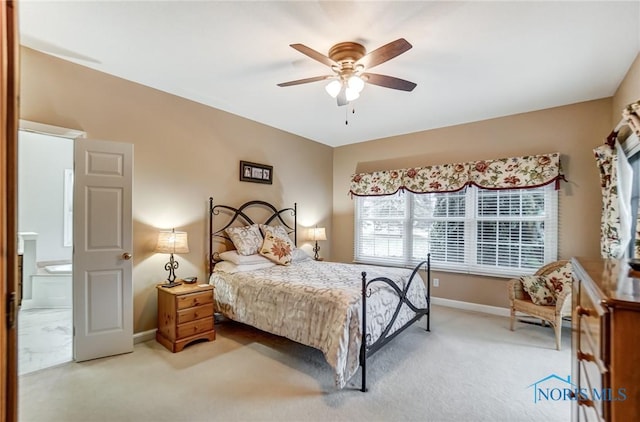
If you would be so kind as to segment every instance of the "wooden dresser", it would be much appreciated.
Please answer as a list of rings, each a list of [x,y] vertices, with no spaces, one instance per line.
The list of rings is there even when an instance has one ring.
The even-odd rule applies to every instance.
[[[183,284],[169,289],[157,285],[158,297],[158,327],[156,335],[156,340],[173,352],[179,352],[188,344],[196,340],[205,339],[211,341],[215,339],[213,303],[213,286],[199,286],[195,284]]]
[[[625,261],[573,258],[572,263],[576,282],[573,286],[572,345],[572,378],[577,396],[572,407],[572,421],[631,421],[640,419],[640,273],[632,272]]]

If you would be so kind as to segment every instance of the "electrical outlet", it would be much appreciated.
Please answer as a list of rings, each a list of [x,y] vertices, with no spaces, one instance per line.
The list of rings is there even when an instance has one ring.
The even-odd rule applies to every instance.
[[[438,278],[434,278],[433,281],[433,287],[439,287],[439,280]]]

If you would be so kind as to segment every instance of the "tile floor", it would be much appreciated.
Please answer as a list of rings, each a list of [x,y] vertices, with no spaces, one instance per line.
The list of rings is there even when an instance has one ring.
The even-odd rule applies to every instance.
[[[37,309],[21,309],[18,316],[18,374],[21,375],[70,361],[72,360],[72,309]]]

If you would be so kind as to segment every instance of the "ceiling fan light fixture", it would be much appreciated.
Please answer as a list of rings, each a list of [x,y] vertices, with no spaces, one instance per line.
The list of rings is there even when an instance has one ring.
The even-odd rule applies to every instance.
[[[346,96],[346,100],[349,102],[357,99],[358,97],[359,99],[360,94],[359,92],[349,87],[347,87],[345,91]]]
[[[362,78],[357,75],[350,76],[347,82],[348,88],[358,93],[360,93],[363,89],[365,84]]]
[[[342,88],[342,86],[341,82],[337,80],[334,80],[328,84],[325,88],[327,92],[332,98],[336,98]]]

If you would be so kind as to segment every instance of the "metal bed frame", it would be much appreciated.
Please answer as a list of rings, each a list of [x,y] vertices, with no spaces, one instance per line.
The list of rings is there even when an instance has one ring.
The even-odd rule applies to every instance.
[[[367,333],[366,320],[366,312],[362,312],[362,340],[360,352],[360,365],[362,369],[361,386],[360,391],[367,392],[366,381],[367,359],[388,343],[399,334],[424,316],[428,317],[426,331],[430,331],[430,292],[431,276],[430,253],[426,260],[419,263],[414,269],[406,286],[402,289],[392,280],[386,277],[379,277],[367,281],[367,272],[361,272],[362,280],[362,309],[366,310],[367,298],[371,296],[371,285],[375,283],[384,283],[391,287],[399,298],[391,320],[383,330],[379,338],[368,346],[366,341],[371,339],[371,335]],[[247,208],[256,207],[264,209],[271,213],[263,224],[269,224],[276,220],[287,229],[288,233],[294,237],[294,243],[297,247],[297,203],[291,208],[278,209],[268,202],[257,200],[249,201],[236,208],[225,205],[214,205],[212,196],[209,200],[209,277],[213,272],[215,265],[219,260],[219,252],[213,250],[214,239],[231,243],[230,239],[226,234],[225,230],[230,227],[239,219],[241,223],[248,225],[255,224],[254,220],[247,215]],[[407,298],[407,293],[417,273],[424,265],[427,277],[427,286],[426,308],[418,308]],[[406,305],[417,314],[396,331],[390,333],[403,305]],[[230,214],[229,221],[221,228],[214,231],[214,216],[223,212]],[[289,225],[281,216],[290,213],[293,218],[293,226]]]

